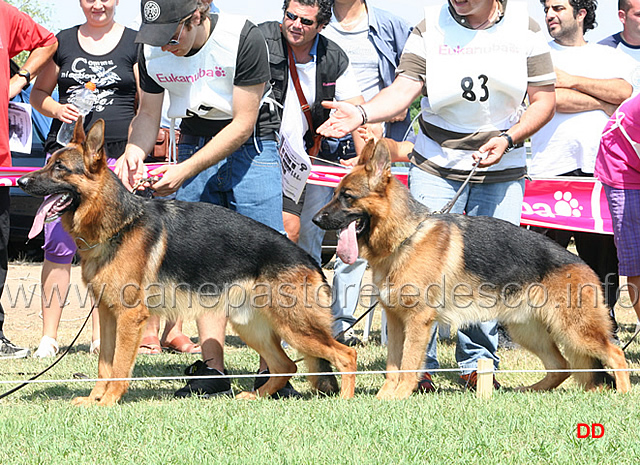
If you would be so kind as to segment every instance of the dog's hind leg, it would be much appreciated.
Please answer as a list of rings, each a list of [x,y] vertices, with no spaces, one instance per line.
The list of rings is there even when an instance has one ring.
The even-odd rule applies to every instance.
[[[323,375],[308,375],[307,378],[314,389],[319,392],[325,394],[337,394],[340,390],[336,377],[332,373],[331,364],[326,360],[314,357],[308,354],[303,357],[309,373],[328,373]]]
[[[309,370],[315,369],[326,370],[321,366],[321,362],[317,362],[313,359],[325,360],[332,364],[342,373],[355,373],[357,369],[357,354],[355,349],[346,346],[338,342],[327,333],[324,337],[303,337],[299,334],[284,336],[285,340],[295,348],[305,355],[308,364]],[[355,390],[355,374],[343,374],[340,392],[341,398],[349,398],[353,397]],[[309,380],[315,388],[321,391],[326,390],[320,383],[323,377],[313,378]]]
[[[607,372],[575,372],[574,376],[577,382],[587,390],[594,389],[601,385],[609,385],[624,393],[630,390],[629,372],[624,370],[628,368],[623,351],[611,341],[609,331],[594,325],[589,328],[584,328],[584,320],[581,325],[575,325],[580,328],[580,334],[574,334],[574,330],[579,328],[571,328],[563,337],[566,354],[571,363],[571,367],[575,369],[600,369],[604,366],[616,370],[613,378]]]
[[[568,369],[568,363],[559,350],[551,335],[545,325],[535,319],[526,323],[518,324],[506,324],[509,333],[514,341],[540,358],[546,370],[564,370]],[[548,372],[543,379],[531,386],[520,388],[522,390],[531,390],[538,391],[554,389],[567,379],[571,374],[567,372]]]
[[[378,398],[382,399],[391,397],[396,389],[400,379],[398,371],[401,366],[404,340],[404,326],[402,320],[392,311],[386,310],[387,320],[388,348],[388,352],[386,368],[387,372],[385,381],[382,387],[377,394]]]
[[[287,373],[295,373],[297,370],[296,364],[289,358],[282,348],[280,337],[274,333],[265,320],[259,318],[247,325],[233,325],[234,329],[245,343],[252,348],[262,356],[268,367],[271,375],[275,375]],[[241,392],[236,397],[240,399],[255,399],[257,396],[262,397],[273,394],[285,386],[291,376],[270,376],[265,384],[259,387],[256,391],[250,392]]]

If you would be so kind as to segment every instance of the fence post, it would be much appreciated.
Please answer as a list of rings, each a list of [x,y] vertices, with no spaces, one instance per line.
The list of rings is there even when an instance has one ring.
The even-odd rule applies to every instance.
[[[486,399],[491,398],[493,391],[493,360],[489,359],[479,359],[477,367],[477,385],[476,394],[477,398]]]

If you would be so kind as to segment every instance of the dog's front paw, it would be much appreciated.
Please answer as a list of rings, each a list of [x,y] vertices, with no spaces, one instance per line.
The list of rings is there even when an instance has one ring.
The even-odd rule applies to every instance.
[[[97,402],[96,401],[95,399],[89,396],[85,397],[77,397],[72,400],[72,405],[77,406],[84,406],[93,405]]]
[[[254,391],[242,391],[235,396],[236,399],[245,400],[255,400],[257,399],[256,392]]]

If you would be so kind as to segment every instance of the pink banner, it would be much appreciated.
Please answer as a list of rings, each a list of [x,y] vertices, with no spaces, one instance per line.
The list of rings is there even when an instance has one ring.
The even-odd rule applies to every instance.
[[[606,234],[612,234],[611,219],[607,201],[601,183],[592,178],[566,177],[527,180],[520,224],[558,229],[587,232],[596,232]],[[344,168],[315,166],[308,180],[309,183],[334,187],[348,171]],[[408,172],[407,168],[392,168],[393,172],[403,184],[407,185]]]
[[[601,183],[592,178],[577,178],[560,177],[556,178],[538,179],[527,181],[522,211],[521,224],[566,230],[612,234],[611,219],[607,202]],[[314,166],[308,182],[314,184],[335,187],[349,170],[337,167]],[[16,181],[21,176],[40,168],[30,167],[1,167],[0,172],[0,186],[16,186]],[[404,168],[392,168],[393,173],[403,184],[407,185],[408,170]],[[149,170],[156,168],[159,164],[147,164]]]
[[[607,234],[613,234],[610,212],[602,184],[593,178],[578,178],[558,177],[549,179],[535,179],[527,182],[522,210],[521,224],[526,225],[537,226],[575,231],[592,232]]]

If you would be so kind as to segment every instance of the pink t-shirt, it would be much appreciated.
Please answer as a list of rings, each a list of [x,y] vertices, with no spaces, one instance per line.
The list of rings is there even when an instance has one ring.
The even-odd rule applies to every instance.
[[[622,103],[616,112],[610,119],[604,130],[596,160],[594,176],[603,183],[618,189],[640,189],[640,94]],[[638,142],[637,146],[638,154],[629,140],[624,136],[623,127],[632,141]],[[620,127],[610,128],[617,123]]]

